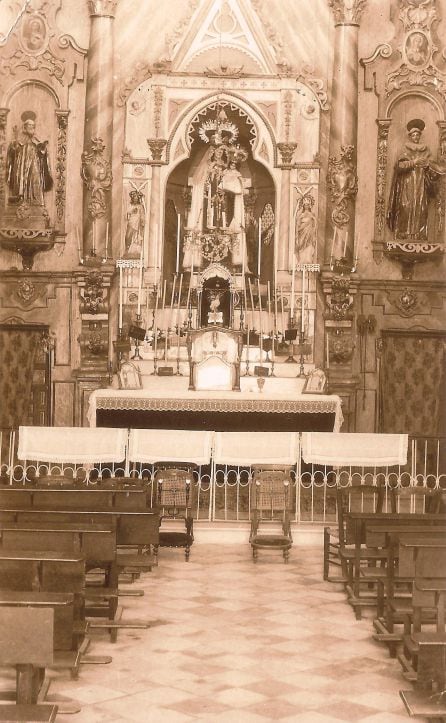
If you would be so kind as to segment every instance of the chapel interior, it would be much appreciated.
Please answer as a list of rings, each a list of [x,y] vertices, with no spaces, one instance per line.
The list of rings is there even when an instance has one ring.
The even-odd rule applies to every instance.
[[[233,723],[353,721],[395,723],[409,719],[446,721],[446,495],[445,279],[446,215],[446,0],[109,0],[3,0],[0,6],[0,721],[124,721]]]

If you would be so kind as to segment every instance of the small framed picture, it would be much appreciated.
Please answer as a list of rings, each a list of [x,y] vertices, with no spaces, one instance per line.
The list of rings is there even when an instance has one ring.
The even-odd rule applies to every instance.
[[[324,394],[326,389],[326,382],[327,384],[326,376],[324,370],[316,368],[308,374],[302,393],[313,394]]]
[[[138,369],[132,362],[127,361],[122,363],[121,367],[118,373],[119,385],[120,389],[136,390],[142,388],[141,377],[140,371]]]

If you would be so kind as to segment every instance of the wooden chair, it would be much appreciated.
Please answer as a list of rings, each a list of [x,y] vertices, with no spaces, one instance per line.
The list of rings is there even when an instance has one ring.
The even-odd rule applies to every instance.
[[[427,513],[435,511],[436,504],[438,498],[437,491],[423,487],[413,486],[395,487],[390,490],[391,511],[394,513]]]
[[[366,547],[365,528],[362,523],[352,522],[349,518],[350,513],[378,513],[382,511],[384,496],[384,488],[369,484],[343,487],[337,487],[337,503],[339,550],[339,556],[341,564],[342,578],[348,594],[348,600],[354,609],[357,620],[361,618],[361,607],[376,603],[376,591],[372,593],[376,583],[385,573],[382,564],[386,559],[388,553],[382,549]],[[367,579],[361,577],[362,568],[367,568]],[[361,591],[362,583],[367,584],[367,590],[365,596]]]
[[[194,478],[193,473],[196,465],[175,463],[156,463],[155,481],[157,492],[157,503],[160,509],[160,523],[159,546],[164,547],[180,547],[185,549],[185,560],[189,561],[190,549],[194,540],[192,511],[194,487]],[[184,521],[184,529],[179,529],[173,526],[177,520]],[[164,520],[171,528],[162,529]]]
[[[282,470],[264,470],[260,471],[254,470],[251,485],[250,505],[251,517],[251,528],[249,541],[251,545],[254,563],[258,560],[258,550],[278,550],[282,552],[285,563],[289,561],[289,552],[293,543],[291,531],[290,506],[290,497],[291,479],[288,473]],[[277,532],[277,523],[281,525]]]

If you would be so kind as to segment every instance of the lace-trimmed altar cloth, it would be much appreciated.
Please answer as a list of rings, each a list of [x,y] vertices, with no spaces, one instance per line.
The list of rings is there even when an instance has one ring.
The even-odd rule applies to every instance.
[[[303,432],[302,437],[302,455],[305,463],[310,463],[334,466],[384,467],[396,465],[405,465],[407,462],[408,434],[353,433],[347,433]]]
[[[134,462],[152,463],[166,461],[192,463],[199,465],[205,465],[210,463],[214,433],[210,431],[192,430],[176,430],[168,429],[162,430],[152,429],[148,430],[142,429],[131,429],[129,439],[129,461]]]
[[[43,427],[19,426],[19,435],[18,456],[19,460],[28,460],[40,462],[69,463],[75,463],[79,464],[101,462],[107,463],[120,462],[125,459],[128,430],[123,428],[102,428],[66,427]]]
[[[261,465],[266,464],[271,465],[292,466],[296,464],[298,457],[299,434],[295,432],[216,432],[214,443],[214,460],[216,464],[223,464],[239,466]]]

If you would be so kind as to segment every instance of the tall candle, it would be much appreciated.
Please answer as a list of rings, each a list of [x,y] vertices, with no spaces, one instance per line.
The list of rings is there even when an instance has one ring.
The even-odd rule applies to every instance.
[[[305,265],[303,265],[302,272],[302,302],[301,325],[301,332],[304,333],[305,325],[304,327],[305,321],[305,292],[306,274],[306,270]]]
[[[153,347],[154,355],[154,359],[156,358],[157,350],[157,335],[158,337],[157,324],[158,322],[157,317],[159,298],[159,290],[157,285],[156,290],[156,299],[155,303],[154,322],[153,327],[154,325],[154,340]]]
[[[258,277],[260,277],[261,269],[261,247],[262,225],[262,221],[261,217],[259,217],[258,228]]]
[[[179,270],[179,263],[180,247],[180,243],[181,221],[181,216],[178,212],[177,217],[177,234],[176,255],[176,274],[178,274]]]
[[[268,303],[267,310],[267,320],[268,332],[270,328],[271,307],[271,299],[270,286],[270,282],[268,279],[267,284],[267,305]]]
[[[181,273],[180,278],[179,284],[178,301],[177,308],[176,323],[177,327],[179,323],[179,317],[181,300],[181,296],[183,279],[183,273]]]
[[[330,258],[333,259],[334,255],[335,244],[336,240],[337,232],[337,227],[335,226],[334,225],[333,232],[332,244],[331,249]]]
[[[153,242],[155,247],[154,264],[154,271],[155,283],[157,283],[158,266],[159,267],[161,267],[160,262],[159,255],[158,232],[158,226],[159,225],[155,224],[154,229],[154,237]]]
[[[281,304],[281,309],[282,325],[282,329],[284,333],[286,327],[285,323],[284,312],[284,305],[283,290],[282,286],[280,286]]]
[[[262,319],[262,308],[261,295],[260,280],[258,277],[257,282],[258,293],[259,305],[259,359],[261,363],[262,361],[263,344],[262,337],[263,328]]]
[[[192,277],[190,277],[189,282],[188,291],[187,296],[186,307],[188,310],[190,305],[191,287]]]
[[[143,273],[143,250],[141,246],[140,262],[139,265],[138,288],[137,312],[138,315],[140,315],[141,309],[142,285]]]
[[[348,232],[347,228],[344,232],[344,237],[343,254],[344,259],[346,256],[347,247],[348,239]]]
[[[274,292],[274,326],[275,332],[277,329],[277,317],[278,313],[277,304],[277,295],[278,291],[277,287],[275,287]],[[276,339],[272,340],[275,341],[275,340]]]
[[[79,262],[82,263],[81,244],[79,229],[80,228],[76,227],[76,232],[77,244],[78,252]]]
[[[119,301],[118,308],[119,318],[118,325],[120,331],[123,325],[123,270],[122,266],[119,266]]]
[[[291,321],[292,322],[294,316],[295,288],[295,254],[293,250],[292,274],[291,287],[291,305],[290,309],[291,309],[290,313]]]
[[[109,222],[107,222],[106,226],[106,230],[105,249],[105,259],[106,261],[108,257],[109,239]]]
[[[92,256],[94,256],[96,251],[96,219],[93,220],[92,229]]]

